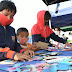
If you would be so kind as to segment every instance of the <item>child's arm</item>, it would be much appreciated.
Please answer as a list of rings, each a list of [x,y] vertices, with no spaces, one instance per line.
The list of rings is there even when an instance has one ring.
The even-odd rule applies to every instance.
[[[61,38],[57,35],[54,33],[53,32],[50,36],[52,40],[53,39],[55,41],[65,44],[67,41],[62,38]]]
[[[16,60],[26,61],[23,59],[30,60],[31,58],[31,57],[26,55],[25,53],[25,55],[20,53],[16,53],[15,51],[9,50],[11,49],[7,47],[5,48],[0,48],[0,60],[4,60],[4,59],[8,58]],[[27,51],[26,53],[28,53]]]
[[[6,56],[7,52],[0,52],[0,61],[6,59]]]
[[[0,60],[8,58],[13,59],[15,54],[16,54],[16,52],[11,50],[9,49],[11,48],[6,47],[4,48],[0,48]]]

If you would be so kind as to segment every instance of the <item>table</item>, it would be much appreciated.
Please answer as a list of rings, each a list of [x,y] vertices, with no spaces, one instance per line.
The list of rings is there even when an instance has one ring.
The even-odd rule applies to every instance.
[[[32,61],[28,62],[30,61],[22,62],[23,61],[19,62],[14,62],[10,60],[6,60],[5,62],[13,63],[15,64],[3,64],[5,65],[1,64],[0,65],[0,72],[7,72],[7,71],[11,72],[15,71],[20,72],[63,72],[64,71],[65,72],[65,71],[72,72],[72,60],[71,57],[66,58],[66,57],[65,58],[63,57],[65,59],[60,60],[62,61],[56,61],[55,63],[55,59],[51,62],[51,60],[46,61],[45,59],[44,61],[44,58],[46,56],[41,56],[41,58],[43,58],[42,60],[36,60]],[[72,56],[72,51],[61,51],[55,50],[57,51],[51,51],[54,52],[59,52],[62,54],[55,56],[50,57],[52,58],[50,59],[55,58],[58,56],[59,58],[59,56]],[[44,53],[49,51],[46,50],[40,50],[35,53]],[[46,64],[50,64],[47,66],[42,66]],[[63,71],[57,71],[59,70],[63,70]],[[38,57],[37,55],[36,57]],[[69,62],[70,60],[71,62]],[[49,58],[49,57],[48,56],[48,58]],[[53,61],[54,61],[54,62],[53,63]],[[21,70],[22,70],[23,71],[21,71]]]
[[[51,52],[58,52],[62,54],[56,56],[72,56],[72,51],[58,51],[61,49],[57,49],[54,51]],[[35,53],[43,53],[44,51],[44,53],[48,51],[46,50],[40,50]]]

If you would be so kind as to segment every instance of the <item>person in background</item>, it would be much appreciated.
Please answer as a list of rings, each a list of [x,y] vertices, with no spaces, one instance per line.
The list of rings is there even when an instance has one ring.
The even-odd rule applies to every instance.
[[[1,1],[0,4],[0,60],[11,59],[25,61],[26,60],[30,60],[33,55],[34,57],[34,52],[30,50],[24,51],[24,48],[23,50],[17,42],[16,38],[15,29],[9,25],[13,22],[14,18],[13,18],[17,11],[16,8],[15,4],[11,1]],[[29,55],[30,53],[31,57]]]
[[[54,29],[54,33],[60,37],[62,38],[64,37],[60,34],[61,32],[61,31],[59,27],[55,27]],[[52,40],[52,43],[57,45],[57,47],[61,49],[62,48],[63,49],[65,45],[65,44]]]
[[[27,29],[23,27],[21,29],[20,27],[17,31],[17,41],[20,45],[25,51],[27,50],[31,50],[35,51],[39,50],[39,47],[35,46],[37,45],[33,45],[29,43],[28,42],[29,38],[27,37],[29,37],[29,33]]]
[[[44,44],[40,44],[39,40],[40,41],[42,42],[40,43],[44,42],[45,43],[49,43],[49,46],[53,46],[54,45],[49,42],[50,38],[58,42],[65,44],[65,46],[68,45],[72,48],[72,45],[67,42],[67,41],[62,38],[58,37],[59,36],[55,34],[52,30],[51,28],[50,30],[49,23],[49,19],[51,19],[51,15],[50,15],[49,11],[43,10],[41,11],[39,11],[37,15],[37,23],[34,25],[33,26],[31,30],[32,37],[32,41],[33,43],[36,42],[38,43],[38,41],[40,46],[44,45]],[[47,45],[45,45],[45,46],[46,46]]]
[[[59,27],[54,27],[54,30],[53,30],[55,34],[59,36],[60,38],[60,32],[61,32]],[[54,46],[55,44],[55,47],[59,48],[58,42],[53,40],[54,39],[50,39],[50,41]]]
[[[60,28],[59,27],[55,27],[54,30],[55,34],[59,36],[61,31],[60,32]]]

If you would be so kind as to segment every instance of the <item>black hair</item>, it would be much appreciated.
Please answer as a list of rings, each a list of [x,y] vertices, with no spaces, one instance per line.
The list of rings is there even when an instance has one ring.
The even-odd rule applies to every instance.
[[[56,27],[55,26],[54,31],[55,29],[56,28],[60,31],[60,28],[58,27]]]
[[[44,20],[48,20],[51,19],[51,13],[50,15],[49,11],[46,11],[44,15]]]
[[[63,34],[62,34],[63,36],[65,35]]]
[[[28,32],[29,33],[27,29],[23,27],[21,29],[20,27],[17,31],[17,35],[18,37],[19,33],[24,32]]]
[[[3,11],[5,9],[11,10],[12,13],[13,9],[15,14],[17,12],[15,4],[13,2],[6,0],[2,1],[0,3],[0,11]]]

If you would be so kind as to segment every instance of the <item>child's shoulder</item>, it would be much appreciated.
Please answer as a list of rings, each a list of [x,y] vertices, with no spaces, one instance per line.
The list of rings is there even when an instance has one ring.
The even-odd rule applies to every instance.
[[[16,30],[11,26],[9,26],[10,31],[11,30],[15,30],[14,31]]]
[[[33,44],[27,43],[27,45],[31,45]]]

